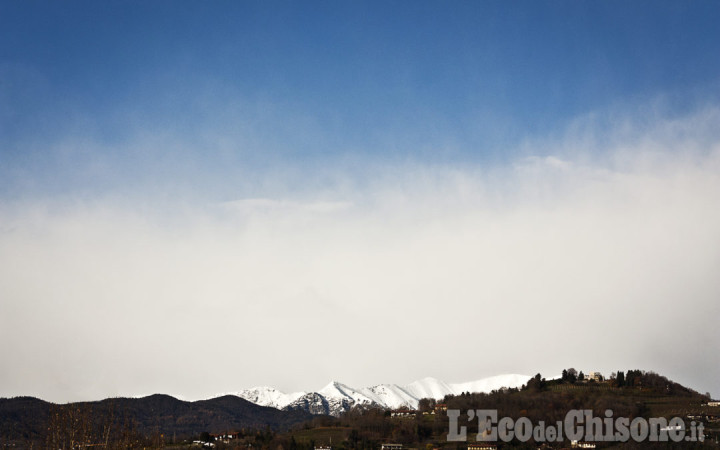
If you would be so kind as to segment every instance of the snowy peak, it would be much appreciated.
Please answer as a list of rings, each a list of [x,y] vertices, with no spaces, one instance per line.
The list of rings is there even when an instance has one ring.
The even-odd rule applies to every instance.
[[[330,404],[326,398],[320,394],[315,392],[306,393],[281,409],[286,410],[301,410],[309,412],[316,415],[338,415],[343,411],[331,411]]]
[[[419,400],[403,388],[393,384],[382,384],[363,389],[362,393],[377,403],[391,409],[409,408],[416,409]]]
[[[348,391],[352,392],[353,389],[337,381],[333,381],[318,391],[316,392],[326,395],[340,397],[345,397],[350,396],[345,392]]]
[[[332,398],[341,400],[344,399],[360,404],[372,404],[373,400],[361,392],[339,382],[333,381],[318,392],[327,398]]]

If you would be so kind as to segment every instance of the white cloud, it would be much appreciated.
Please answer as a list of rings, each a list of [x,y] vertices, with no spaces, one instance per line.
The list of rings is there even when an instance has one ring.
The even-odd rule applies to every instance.
[[[282,213],[304,211],[310,213],[328,213],[343,210],[352,207],[352,203],[345,201],[320,201],[302,202],[290,200],[281,200],[269,198],[246,198],[222,203],[220,206],[229,211],[235,211],[242,214]]]

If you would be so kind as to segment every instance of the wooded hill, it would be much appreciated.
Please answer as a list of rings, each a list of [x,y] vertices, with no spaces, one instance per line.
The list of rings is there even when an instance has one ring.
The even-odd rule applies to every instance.
[[[390,411],[374,410],[354,410],[337,419],[324,417],[315,419],[301,428],[277,435],[269,444],[269,449],[310,450],[315,446],[332,444],[334,450],[378,449],[382,443],[397,443],[411,449],[467,450],[467,442],[447,442],[447,434],[449,429],[448,418],[442,409],[457,409],[464,413],[457,422],[468,427],[467,435],[469,443],[473,442],[477,431],[477,421],[468,421],[465,412],[472,409],[498,410],[498,417],[529,418],[533,424],[543,421],[547,424],[563,420],[570,409],[591,409],[596,417],[603,417],[607,409],[613,410],[613,417],[643,418],[660,417],[682,417],[688,425],[692,420],[704,423],[709,440],[704,443],[634,443],[598,443],[597,448],[720,448],[715,442],[720,428],[720,408],[706,405],[710,398],[655,373],[636,370],[618,373],[601,382],[580,380],[570,370],[570,376],[559,380],[545,380],[539,374],[520,389],[508,389],[486,393],[467,393],[446,397],[441,401],[425,399],[420,402],[418,411],[393,415]],[[541,445],[532,441],[500,443],[499,447],[518,448],[537,448]],[[570,441],[549,443],[548,448],[570,448]],[[228,447],[245,448],[248,442],[232,442]]]
[[[207,400],[191,402],[183,401],[167,395],[157,394],[142,398],[114,398],[93,402],[83,402],[58,405],[32,397],[0,398],[0,444],[11,443],[18,445],[32,443],[67,449],[73,443],[116,443],[122,448],[145,446],[156,442],[188,439],[208,430],[240,430],[244,429],[261,430],[265,433],[287,430],[292,426],[311,420],[313,415],[302,411],[281,411],[274,408],[258,406],[239,397],[229,395]]]

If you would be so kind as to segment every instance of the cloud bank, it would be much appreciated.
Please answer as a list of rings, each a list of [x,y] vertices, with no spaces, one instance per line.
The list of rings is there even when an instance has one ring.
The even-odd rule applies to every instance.
[[[163,392],[195,398],[262,384],[288,390],[317,389],[333,378],[357,386],[385,382],[405,383],[427,375],[458,382],[506,372],[556,374],[566,367],[607,372],[632,368],[653,369],[700,390],[720,394],[719,333],[715,323],[720,311],[720,140],[712,131],[720,116],[717,110],[709,109],[689,117],[654,121],[648,125],[610,123],[611,133],[587,117],[561,137],[525,143],[524,156],[502,166],[421,164],[367,165],[363,171],[334,174],[334,179],[348,178],[340,186],[292,189],[297,180],[266,180],[272,194],[202,201],[163,197],[115,196],[5,200],[0,206],[0,338],[7,344],[1,348],[0,395],[33,395],[56,401]]]

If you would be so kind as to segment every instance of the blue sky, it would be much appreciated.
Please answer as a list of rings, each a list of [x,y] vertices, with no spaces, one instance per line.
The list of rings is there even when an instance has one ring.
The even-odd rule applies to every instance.
[[[720,14],[715,2],[515,2],[509,5],[504,2],[383,2],[379,3],[297,2],[73,2],[64,5],[45,2],[2,2],[0,51],[3,77],[2,155],[5,166],[52,181],[51,191],[96,190],[97,185],[120,191],[130,179],[157,179],[169,157],[214,171],[240,166],[259,171],[276,164],[314,168],[360,160],[503,164],[517,156],[517,147],[524,139],[546,136],[565,128],[576,116],[665,98],[668,115],[717,99],[720,64],[713,51],[720,37],[716,24]],[[103,160],[117,169],[112,180],[87,172],[88,155],[62,156],[49,143],[86,138],[99,145],[90,158]],[[166,156],[160,148],[134,154],[126,148],[140,137],[177,138],[195,145],[183,155]],[[23,182],[9,175],[2,190],[13,192]],[[219,149],[218,135],[241,141]],[[56,174],[58,158],[69,167]]]
[[[452,383],[505,373],[555,374],[572,365],[586,372],[641,368],[658,371],[700,390],[720,394],[717,326],[720,259],[720,89],[720,5],[711,1],[323,2],[76,1],[64,2],[0,1],[0,337],[5,342],[0,359],[16,362],[0,368],[0,395],[35,395],[58,401],[160,392],[198,398],[266,383],[285,390],[318,389],[333,378],[357,386],[437,376]],[[368,329],[428,330],[439,326],[447,331],[420,349],[412,332],[389,344],[382,334],[362,332]],[[478,342],[466,337],[484,317],[493,317],[482,330],[501,343],[477,356]],[[188,364],[190,354],[218,361],[215,372]],[[223,358],[240,352],[248,359]]]

